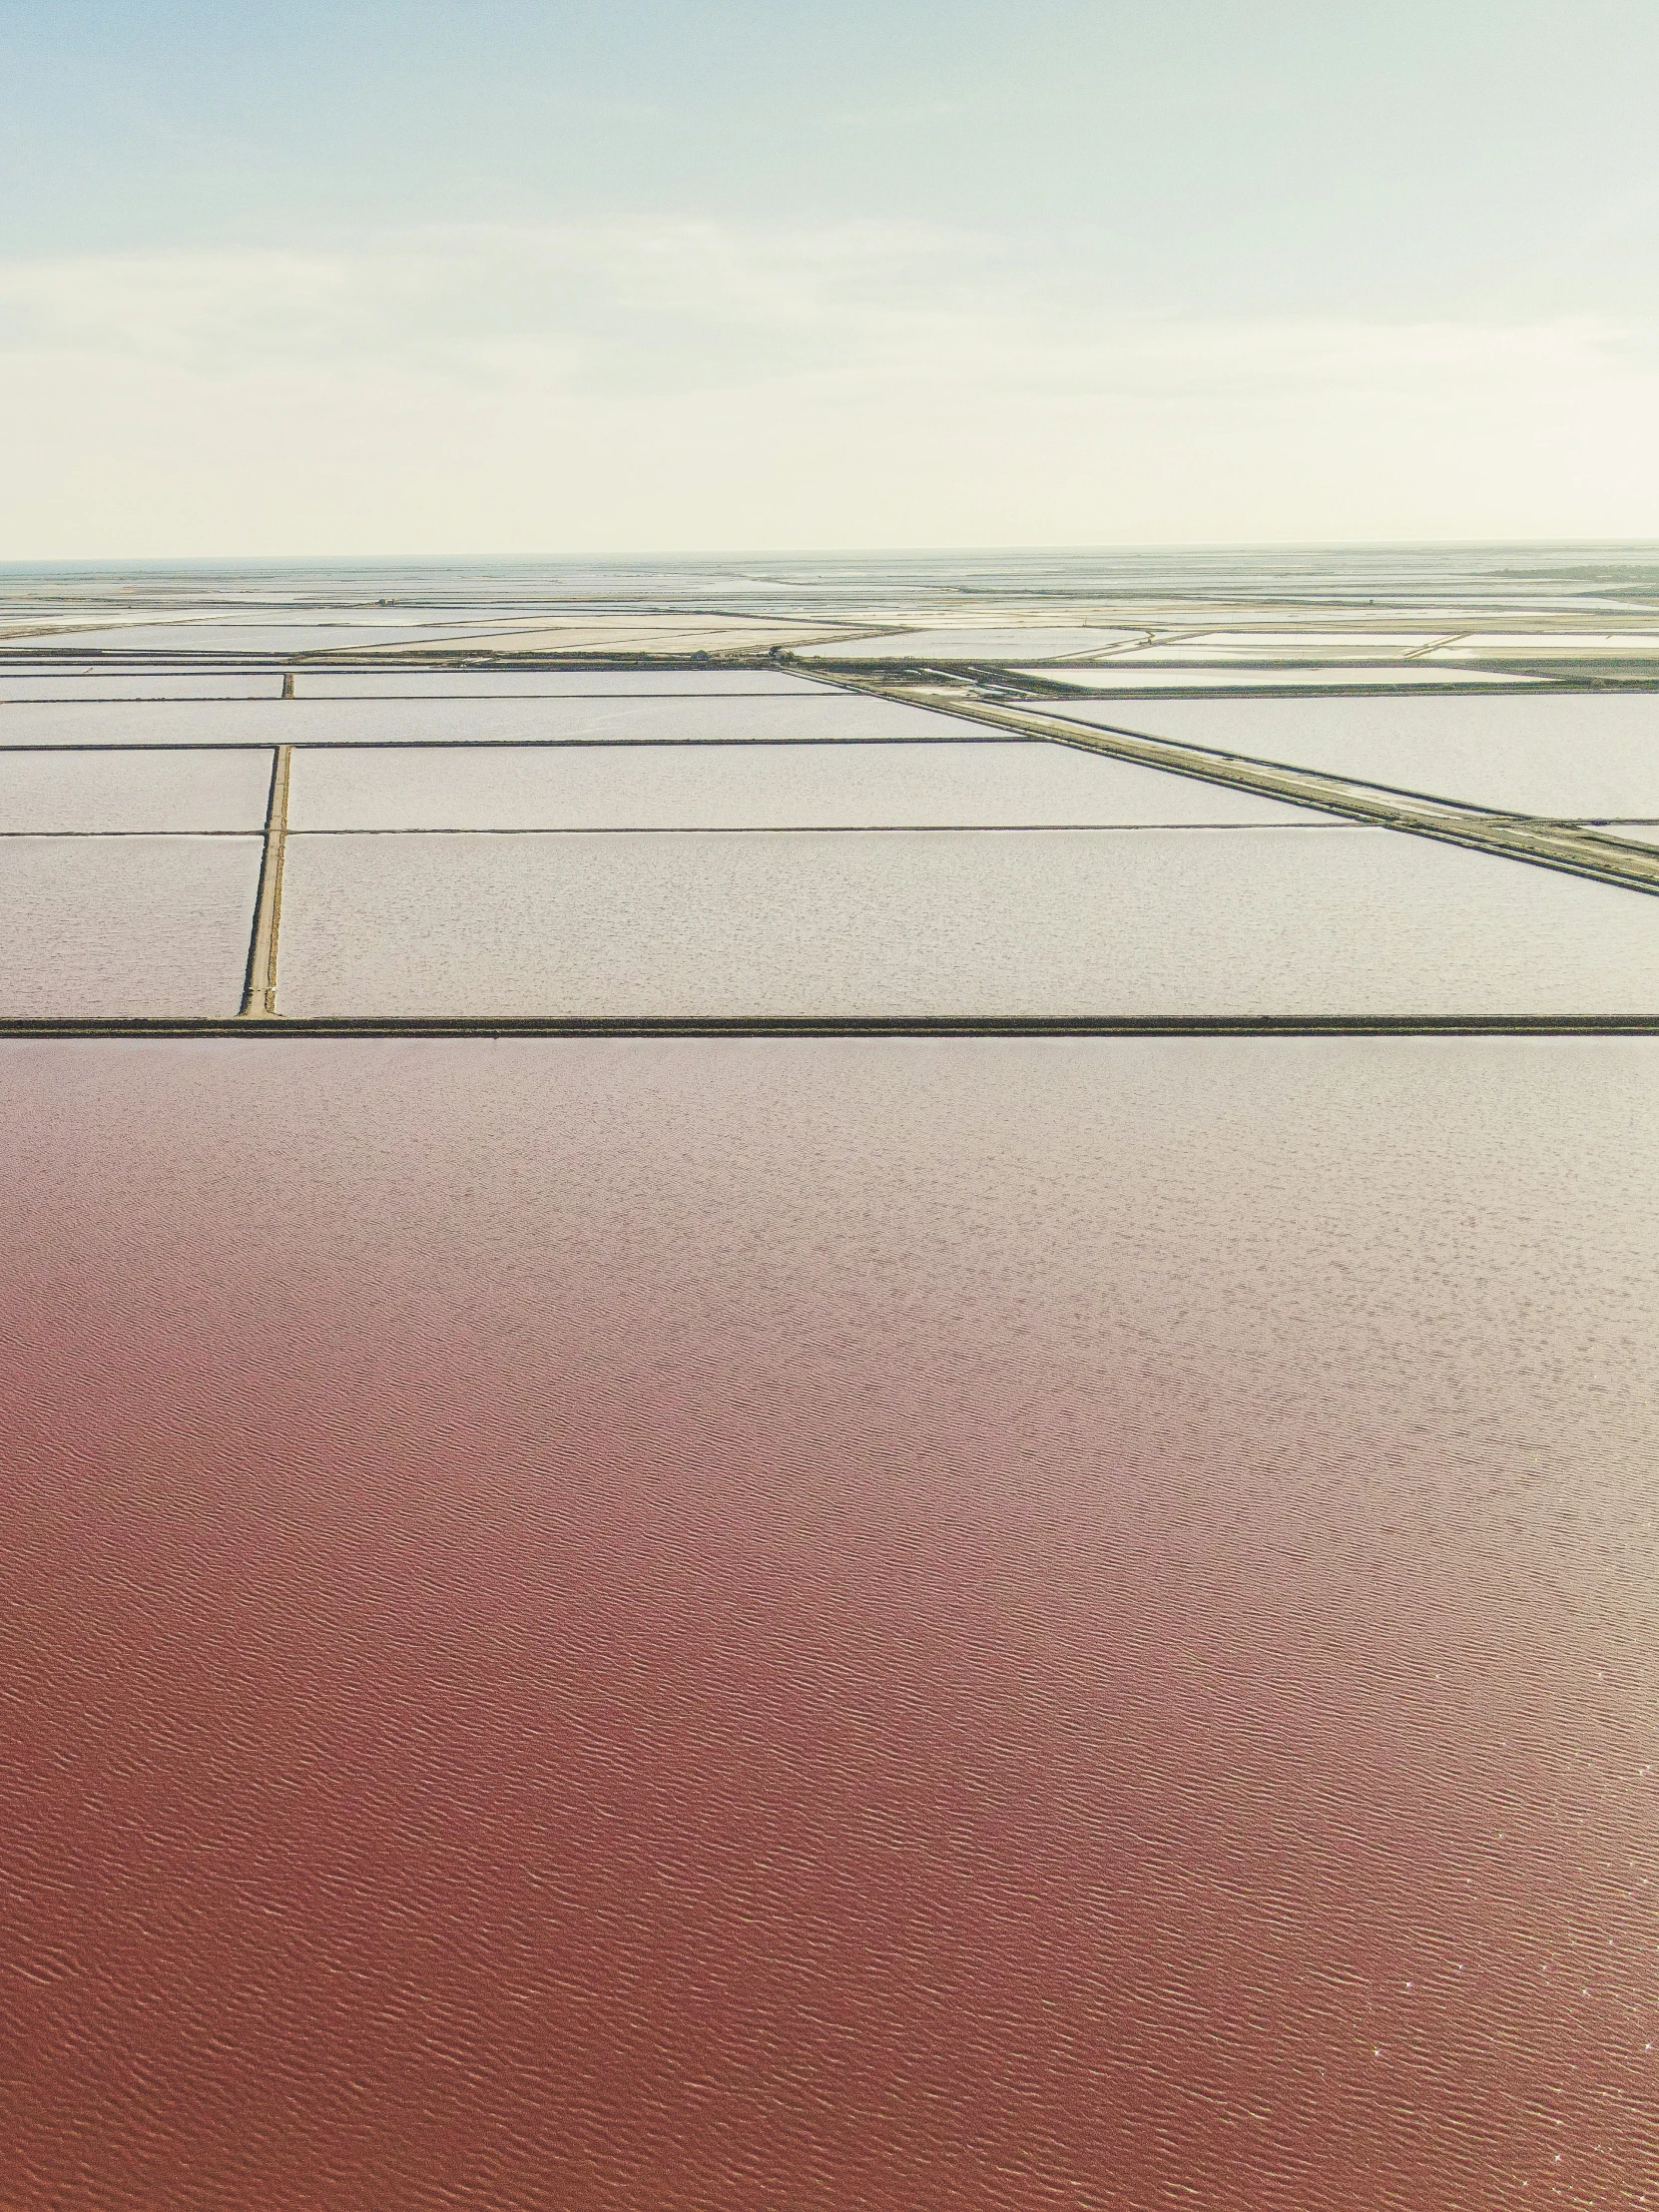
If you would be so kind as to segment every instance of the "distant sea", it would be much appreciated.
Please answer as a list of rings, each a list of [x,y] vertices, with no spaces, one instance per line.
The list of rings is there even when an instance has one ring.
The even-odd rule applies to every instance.
[[[942,552],[809,552],[625,558],[111,561],[0,564],[0,625],[41,613],[85,611],[390,609],[472,614],[656,609],[814,616],[883,611],[934,618],[995,610],[1040,620],[1158,603],[1202,609],[1256,605],[1311,615],[1374,611],[1630,616],[1659,611],[1659,544],[1625,544],[1213,548],[995,549]]]

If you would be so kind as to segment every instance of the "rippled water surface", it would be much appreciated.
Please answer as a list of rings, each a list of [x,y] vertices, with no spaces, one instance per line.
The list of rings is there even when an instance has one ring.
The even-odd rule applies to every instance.
[[[1653,1355],[1659,1311],[1659,1046],[1640,1041],[289,1042],[0,1047],[10,1145],[0,1318],[9,1480],[0,1503],[1,2115],[8,2209],[545,2207],[585,2212],[1624,2206],[1659,2200]]]

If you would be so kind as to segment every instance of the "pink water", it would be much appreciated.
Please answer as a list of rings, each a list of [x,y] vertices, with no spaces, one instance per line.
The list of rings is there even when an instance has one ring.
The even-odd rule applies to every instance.
[[[1,2124],[6,2210],[547,2208],[568,2212],[1049,2212],[1049,2208],[1659,2205],[1654,1337],[1659,1314],[1659,1047],[1637,1041],[16,1044],[0,1052],[11,1165],[0,1316],[9,1475],[0,1512]]]

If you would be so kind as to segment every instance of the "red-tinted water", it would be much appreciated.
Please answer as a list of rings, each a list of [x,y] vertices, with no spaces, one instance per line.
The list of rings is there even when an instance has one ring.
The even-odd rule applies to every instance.
[[[0,2091],[7,2209],[556,2207],[574,2212],[1659,2204],[1653,1354],[1659,1047],[1637,1043],[1322,1042],[16,1045],[0,1056],[11,1164],[3,1319],[8,1479],[0,1557],[5,1902]]]

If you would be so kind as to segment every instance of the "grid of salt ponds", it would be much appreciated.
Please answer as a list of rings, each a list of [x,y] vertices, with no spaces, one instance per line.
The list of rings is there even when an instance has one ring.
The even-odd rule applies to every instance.
[[[532,668],[413,670],[398,668],[287,672],[293,695],[300,700],[351,699],[521,697],[526,698],[687,696],[687,677],[664,671],[544,670]],[[129,670],[69,675],[55,668],[0,668],[0,702],[47,704],[79,701],[276,700],[282,698],[283,674],[276,671],[230,671],[160,670],[140,666]],[[731,669],[702,684],[703,696],[782,695],[819,692],[824,688],[804,678],[770,670]]]
[[[276,1010],[299,1017],[976,1018],[1645,1016],[1659,1010],[1659,902],[1632,891],[1392,833],[1045,741],[1009,739],[941,712],[781,678],[784,690],[735,688],[725,672],[527,696],[483,685],[467,695],[154,700],[61,697],[0,702],[0,1017],[234,1015],[244,989],[276,746],[291,746]],[[1068,707],[1071,715],[1481,804],[1588,820],[1659,820],[1651,702],[1631,697],[1506,700],[1169,703],[1153,712]]]

